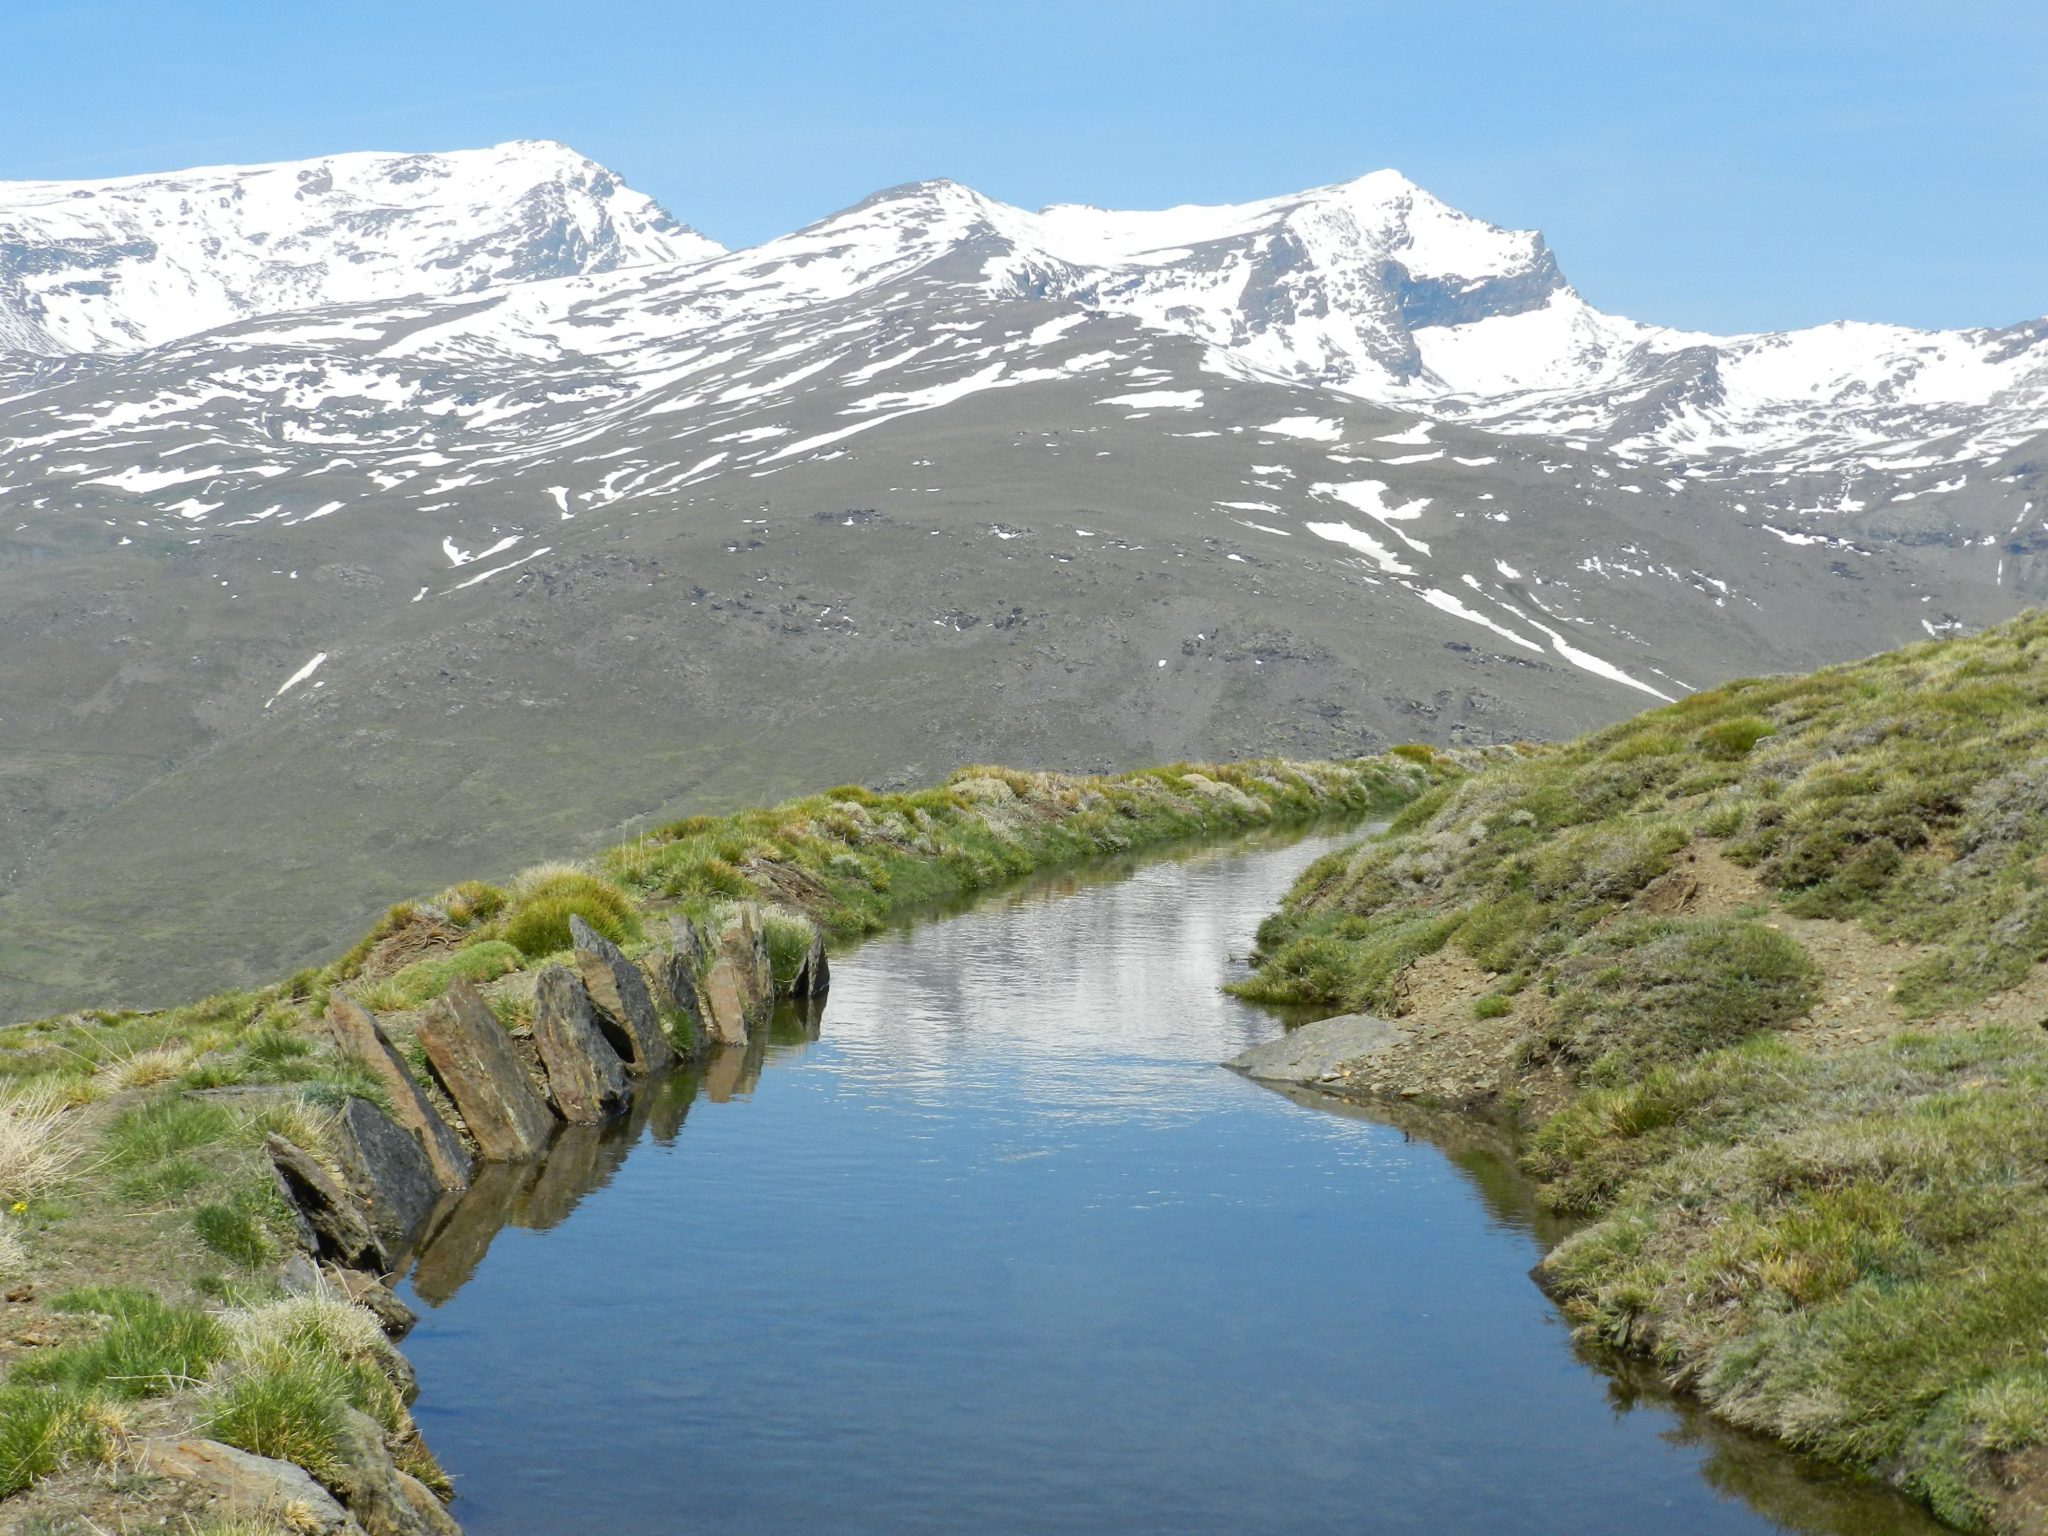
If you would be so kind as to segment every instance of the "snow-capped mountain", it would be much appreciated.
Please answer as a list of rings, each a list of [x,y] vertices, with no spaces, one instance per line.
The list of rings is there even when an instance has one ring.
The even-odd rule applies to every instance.
[[[522,142],[451,154],[343,154],[307,162],[203,169],[92,182],[0,182],[0,346],[47,354],[136,351],[252,316],[366,301],[458,294],[501,283],[699,259],[722,250],[594,163],[553,142]]]
[[[728,254],[564,149],[521,145],[427,160],[457,169],[421,193],[412,157],[337,157],[354,206],[394,210],[382,230],[290,201],[318,293],[260,286],[261,260],[177,245],[190,305],[112,260],[40,289],[34,345],[0,352],[0,880],[0,999],[130,993],[122,967],[218,985],[222,954],[265,976],[354,934],[368,906],[560,841],[595,841],[656,804],[688,810],[846,781],[916,782],[970,759],[1089,765],[1564,734],[1729,675],[1807,666],[1997,619],[2048,595],[2046,326],[1948,334],[1855,325],[1748,339],[1682,334],[1600,314],[1571,288],[1541,238],[1468,218],[1391,172],[1254,204],[1145,213],[1010,207],[946,180],[895,187],[790,235]],[[88,195],[0,188],[0,208],[63,207],[73,229],[120,226]],[[137,950],[138,906],[221,935],[212,945]],[[73,235],[53,235],[9,268],[46,277]],[[227,171],[138,179],[156,186],[233,183]],[[288,190],[314,165],[246,173]]]

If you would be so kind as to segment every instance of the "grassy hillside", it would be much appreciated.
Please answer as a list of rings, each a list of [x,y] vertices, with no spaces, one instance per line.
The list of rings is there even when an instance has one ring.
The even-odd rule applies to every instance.
[[[1405,1016],[1418,1026],[1382,1063],[1358,1064],[1353,1089],[1428,1098],[1450,1062],[1530,1132],[1526,1159],[1553,1208],[1592,1219],[1548,1257],[1542,1273],[1587,1335],[1648,1354],[1727,1418],[1899,1483],[1962,1527],[2041,1529],[2048,1477],[2048,971],[2048,616],[2037,612],[1974,638],[1932,643],[1807,676],[1735,682],[1581,739],[1452,779],[1406,807],[1389,835],[1319,861],[1262,930],[1252,996]]]
[[[1033,871],[1235,829],[1395,807],[1428,788],[1451,769],[1395,757],[1341,764],[1258,762],[1092,778],[971,768],[929,792],[884,796],[851,786],[767,810],[677,822],[584,865],[540,864],[502,889],[474,881],[393,908],[345,955],[274,985],[163,1012],[86,1011],[0,1030],[0,1283],[10,1303],[0,1368],[0,1515],[63,1530],[87,1518],[128,1531],[212,1531],[159,1480],[112,1476],[143,1438],[196,1433],[302,1465],[331,1487],[346,1488],[367,1414],[400,1469],[446,1489],[405,1408],[409,1376],[368,1315],[339,1294],[285,1297],[278,1275],[293,1246],[292,1217],[275,1191],[262,1143],[273,1132],[331,1162],[333,1115],[350,1094],[381,1101],[381,1088],[331,1047],[320,1021],[331,989],[342,986],[384,1017],[403,1048],[416,1012],[459,977],[479,983],[507,1030],[521,1034],[532,1006],[527,974],[564,951],[575,914],[631,950],[646,946],[672,913],[709,917],[734,897],[762,899],[779,979],[804,957],[815,925],[845,937]]]

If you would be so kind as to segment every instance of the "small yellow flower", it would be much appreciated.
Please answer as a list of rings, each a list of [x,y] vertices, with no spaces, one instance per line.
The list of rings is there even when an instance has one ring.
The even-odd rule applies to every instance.
[[[28,1203],[23,1200],[17,1200],[10,1208],[12,1213],[18,1215],[25,1213],[28,1209]]]

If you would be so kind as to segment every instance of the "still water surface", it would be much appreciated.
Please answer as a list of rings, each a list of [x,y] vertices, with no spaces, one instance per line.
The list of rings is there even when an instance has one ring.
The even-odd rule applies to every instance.
[[[630,1121],[603,1134],[571,1130],[539,1170],[491,1169],[422,1256],[408,1291],[423,1319],[405,1346],[421,1377],[421,1425],[462,1492],[456,1511],[471,1536],[666,1536],[670,1533],[1441,1533],[1928,1533],[1934,1528],[1888,1496],[1825,1477],[1582,1360],[1528,1273],[1546,1238],[1510,1165],[1473,1129],[1407,1129],[1292,1102],[1215,1065],[1280,1026],[1218,992],[1259,920],[1329,837],[1235,845],[1104,877],[1045,882],[990,898],[966,913],[877,939],[838,959],[823,1019],[784,1014],[773,1039],[644,1093]]]

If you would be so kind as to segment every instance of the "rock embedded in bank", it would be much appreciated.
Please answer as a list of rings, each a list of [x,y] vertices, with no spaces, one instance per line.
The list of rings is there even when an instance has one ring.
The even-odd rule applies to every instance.
[[[765,1027],[772,1017],[776,996],[772,959],[766,943],[765,926],[759,904],[743,901],[728,915],[721,927],[717,945],[720,956],[731,959],[741,994],[746,1024],[750,1032]]]
[[[720,1045],[742,1045],[772,1019],[775,1003],[775,982],[759,907],[752,902],[739,903],[723,920],[710,948],[710,962],[703,979],[703,996],[708,1033]]]
[[[345,1409],[338,1427],[341,1444],[333,1482],[349,1509],[370,1536],[463,1536],[457,1525],[426,1486],[396,1466],[381,1425],[358,1409]]]
[[[348,1267],[382,1271],[389,1263],[389,1254],[353,1199],[311,1153],[272,1132],[264,1143],[280,1192],[299,1215],[312,1239],[309,1245],[320,1256],[334,1259]]]
[[[721,954],[713,960],[704,980],[704,1003],[709,1036],[712,1041],[721,1046],[744,1046],[749,1038],[746,1003],[746,988],[739,966],[728,956]]]
[[[446,1194],[421,1146],[379,1107],[359,1097],[349,1097],[335,1121],[336,1154],[347,1185],[388,1254],[400,1254]]]
[[[809,948],[788,991],[791,997],[801,999],[822,997],[830,988],[830,971],[822,934],[814,930]]]
[[[571,916],[570,931],[578,971],[596,1012],[598,1024],[631,1071],[642,1074],[660,1071],[673,1063],[674,1055],[641,970],[614,944],[593,929],[579,916]]]
[[[1277,1039],[1253,1046],[1228,1062],[1227,1066],[1261,1082],[1310,1085],[1338,1070],[1343,1065],[1392,1046],[1405,1038],[1406,1031],[1394,1022],[1363,1014],[1348,1014],[1298,1026]]]
[[[328,1263],[311,1272],[303,1285],[286,1280],[286,1289],[302,1295],[323,1286],[338,1290],[353,1303],[370,1311],[378,1320],[386,1335],[394,1339],[402,1338],[417,1323],[417,1316],[377,1275]]]
[[[480,995],[466,981],[457,981],[431,1006],[417,1028],[417,1037],[436,1077],[463,1118],[485,1160],[510,1161],[534,1157],[544,1151],[555,1122],[550,1110],[531,1084],[510,1039]]]
[[[686,916],[678,915],[671,920],[669,942],[650,957],[648,984],[657,1008],[683,1025],[692,1046],[701,1048],[712,1036],[700,978],[710,962],[697,926]]]
[[[291,1529],[306,1536],[366,1536],[363,1528],[332,1494],[303,1469],[291,1463],[259,1456],[208,1439],[144,1440],[134,1448],[135,1462],[148,1474],[197,1484],[227,1509],[239,1514],[291,1511]]]
[[[430,1103],[374,1015],[340,991],[332,994],[327,1011],[328,1030],[342,1054],[360,1063],[385,1090],[395,1122],[418,1142],[442,1188],[452,1194],[468,1186],[472,1162],[460,1139]]]
[[[584,983],[562,965],[549,965],[536,977],[532,1033],[558,1114],[572,1123],[590,1123],[605,1120],[625,1109],[632,1093],[625,1065],[598,1026],[592,1001]]]

